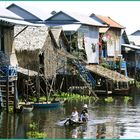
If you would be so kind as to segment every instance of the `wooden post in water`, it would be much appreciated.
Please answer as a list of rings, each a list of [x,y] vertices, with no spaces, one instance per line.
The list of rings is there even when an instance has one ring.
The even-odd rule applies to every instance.
[[[9,71],[8,74],[6,76],[6,110],[8,114],[9,111]]]
[[[106,78],[105,82],[106,80],[106,94],[108,94],[108,80]]]
[[[36,76],[36,86],[37,98],[37,102],[39,102],[40,94],[40,78],[39,80],[40,76],[39,78],[39,73],[38,71],[38,76]]]
[[[15,80],[14,83],[14,106],[13,110],[15,113],[18,106],[17,95],[18,94],[17,91],[17,80]]]

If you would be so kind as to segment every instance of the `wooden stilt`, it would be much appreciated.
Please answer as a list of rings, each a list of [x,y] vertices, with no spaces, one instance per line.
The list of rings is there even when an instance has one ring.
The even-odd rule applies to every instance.
[[[108,94],[108,80],[106,78],[105,82],[106,80],[106,94]]]
[[[40,94],[40,78],[39,80],[40,76],[39,78],[39,72],[37,77],[36,75],[36,86],[37,98],[37,102],[39,102]]]
[[[6,80],[6,110],[8,114],[9,111],[9,75],[7,73]]]
[[[14,83],[14,111],[15,113],[18,106],[18,102],[17,99],[18,101],[17,96],[18,96],[17,93],[18,95],[17,90],[17,80],[15,80]]]

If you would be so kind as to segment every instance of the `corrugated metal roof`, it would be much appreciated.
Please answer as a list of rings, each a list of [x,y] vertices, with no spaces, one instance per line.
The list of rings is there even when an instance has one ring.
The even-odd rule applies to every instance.
[[[24,21],[24,19],[20,17],[8,10],[4,8],[0,7],[0,21],[4,22],[8,24],[10,23],[10,24],[14,25],[18,24],[19,25],[26,25],[39,26],[39,23],[38,25],[36,24],[37,25]]]
[[[72,13],[68,12],[66,13],[68,14],[74,18],[76,18],[80,23],[90,25],[100,26],[104,26],[104,25],[93,19],[85,15],[80,14],[76,13]]]
[[[37,26],[41,26],[39,25],[34,24],[21,20],[12,19],[0,17],[0,21],[1,21],[12,24],[13,25],[24,25]]]
[[[131,35],[136,36],[140,36],[140,30],[136,30],[135,32],[131,33]]]
[[[124,28],[124,27],[109,17],[98,15],[94,15],[105,23],[112,27],[120,28]]]
[[[81,25],[79,24],[67,24],[65,25],[61,25],[64,31],[77,31],[79,29]]]
[[[5,17],[15,19],[24,19],[20,17],[8,10],[4,8],[0,7],[0,17]]]
[[[82,15],[77,13],[67,12],[59,11],[59,12],[47,19],[46,20],[46,21],[50,21],[51,19],[52,18],[58,15],[63,13],[63,14],[68,16],[72,18],[73,19],[77,20],[78,22],[76,23],[89,25],[96,26],[102,26],[100,27],[104,26],[106,26],[101,23],[85,15]]]
[[[128,38],[130,42],[134,42],[134,44],[140,46],[140,36],[135,36],[129,35]]]
[[[10,5],[6,8],[9,8],[10,6],[14,6],[19,8],[23,10],[24,11],[25,11],[29,14],[33,15],[34,16],[40,20],[46,20],[44,19],[48,18],[52,16],[50,12],[52,11],[47,11],[47,12],[42,10],[41,8],[31,6],[27,5],[23,5],[19,3],[18,4],[14,4],[14,3]]]
[[[135,50],[140,50],[140,47],[135,45],[127,44],[121,44],[121,46],[129,48]]]

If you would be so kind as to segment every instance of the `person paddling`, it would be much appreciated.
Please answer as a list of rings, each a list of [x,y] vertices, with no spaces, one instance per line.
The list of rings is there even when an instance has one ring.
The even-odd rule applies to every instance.
[[[73,124],[77,123],[79,118],[77,109],[78,108],[74,107],[70,118],[67,120],[66,121],[64,124],[66,125],[68,121],[69,123],[69,125],[73,125]]]

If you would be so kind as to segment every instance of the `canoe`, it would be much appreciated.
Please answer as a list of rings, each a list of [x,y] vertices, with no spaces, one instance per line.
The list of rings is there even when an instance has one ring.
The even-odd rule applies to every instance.
[[[58,101],[58,102],[53,103],[49,102],[37,103],[33,103],[30,105],[32,105],[36,108],[52,108],[59,107],[61,104],[62,103]]]

